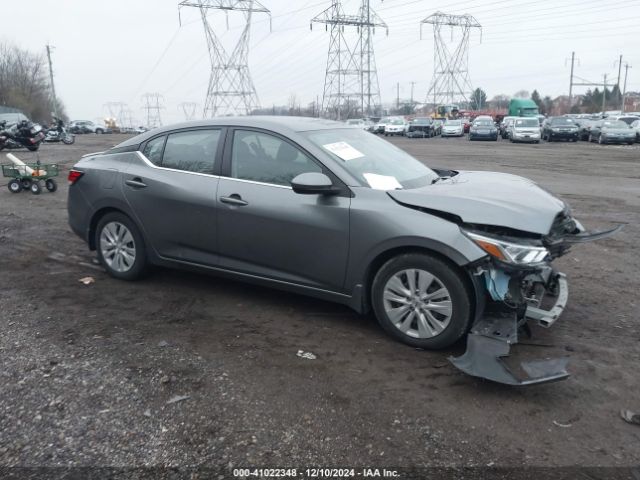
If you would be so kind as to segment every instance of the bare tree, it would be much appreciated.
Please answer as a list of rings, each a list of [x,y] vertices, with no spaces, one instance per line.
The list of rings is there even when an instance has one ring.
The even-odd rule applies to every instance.
[[[521,98],[526,99],[530,98],[530,94],[529,91],[525,90],[520,90],[514,94],[514,97],[517,98]]]
[[[0,43],[0,105],[21,109],[31,119],[41,122],[49,122],[52,110],[52,98],[48,82],[44,54],[35,54],[10,43]],[[65,118],[63,105],[58,101],[58,113]]]

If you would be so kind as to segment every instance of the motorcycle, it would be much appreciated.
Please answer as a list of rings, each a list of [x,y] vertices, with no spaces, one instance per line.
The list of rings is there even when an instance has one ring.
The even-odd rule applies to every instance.
[[[31,151],[37,151],[45,137],[42,127],[39,124],[25,120],[7,127],[6,122],[0,122],[0,150],[5,149],[16,149],[25,148]]]
[[[44,140],[44,142],[58,142],[62,141],[64,144],[69,145],[73,144],[75,141],[75,136],[67,132],[64,126],[63,120],[53,116],[55,122],[55,126],[47,130]]]

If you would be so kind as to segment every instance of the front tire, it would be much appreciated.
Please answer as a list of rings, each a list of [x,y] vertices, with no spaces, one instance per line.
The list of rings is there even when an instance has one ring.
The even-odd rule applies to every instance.
[[[99,261],[112,277],[124,280],[134,280],[139,278],[145,273],[147,266],[146,248],[141,234],[138,228],[130,218],[120,212],[112,212],[101,218],[97,225],[95,243]]]
[[[472,311],[471,295],[461,275],[451,266],[434,256],[418,253],[401,255],[391,259],[382,266],[374,278],[371,292],[373,309],[380,324],[385,331],[400,341],[410,346],[428,349],[439,349],[448,347],[460,339],[468,330],[471,323]]]
[[[7,186],[10,192],[13,193],[20,193],[22,190],[22,185],[19,179],[12,179],[8,184]]]

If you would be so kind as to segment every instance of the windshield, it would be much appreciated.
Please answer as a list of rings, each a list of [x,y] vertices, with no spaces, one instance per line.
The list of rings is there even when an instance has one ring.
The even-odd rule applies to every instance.
[[[362,121],[360,120],[349,120],[348,119],[347,124],[352,125],[358,125],[362,123]]]
[[[622,121],[605,121],[603,124],[604,127],[613,128],[620,128],[625,129],[630,127],[624,122]]]
[[[459,126],[461,125],[461,121],[459,120],[447,120],[445,123],[446,126]]]
[[[432,119],[430,118],[415,118],[412,123],[417,124],[431,124]]]
[[[343,129],[333,129],[304,132],[301,133],[310,141],[342,164],[349,173],[355,177],[365,186],[376,189],[388,190],[399,188],[410,189],[429,185],[439,178],[435,172],[416,159],[387,141],[361,130]]]
[[[474,122],[474,126],[479,127],[477,126],[485,127],[490,126],[494,126],[494,123],[488,120],[477,120]]]
[[[575,126],[575,124],[572,119],[566,118],[554,118],[550,121],[552,125],[558,125]]]
[[[537,119],[519,119],[515,120],[515,126],[518,127],[538,127],[539,123]]]
[[[393,119],[390,123],[390,124],[395,125],[400,125],[404,124],[404,121],[400,119]]]

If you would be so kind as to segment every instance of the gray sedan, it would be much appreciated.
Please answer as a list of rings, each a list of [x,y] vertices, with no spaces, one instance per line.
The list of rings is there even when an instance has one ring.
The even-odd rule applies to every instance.
[[[69,173],[69,218],[72,229],[87,242],[109,274],[124,281],[140,278],[150,265],[192,268],[346,304],[362,314],[372,309],[381,326],[391,335],[414,348],[446,348],[468,334],[468,351],[452,363],[467,373],[510,384],[535,383],[566,378],[565,359],[522,363],[523,379],[513,374],[499,361],[517,341],[518,329],[529,320],[548,328],[556,321],[567,302],[567,280],[550,265],[553,259],[566,253],[572,244],[605,236],[612,232],[587,235],[564,202],[525,178],[498,173],[439,170],[430,168],[383,139],[336,122],[296,117],[241,117],[192,122],[156,129],[128,140],[110,150],[83,157]]]

